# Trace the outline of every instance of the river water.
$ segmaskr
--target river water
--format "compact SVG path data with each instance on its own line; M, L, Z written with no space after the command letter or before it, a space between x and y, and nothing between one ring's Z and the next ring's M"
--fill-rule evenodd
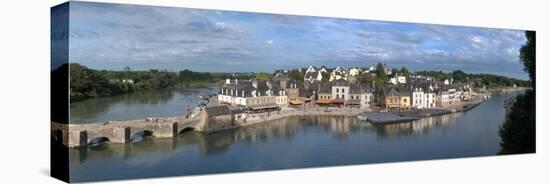
M196 106L199 102L198 95L213 94L219 92L217 87L209 88L178 89L166 90L151 90L118 95L110 97L105 97L88 99L80 102L71 103L70 108L70 123L94 123L112 120L126 120L143 119L147 117L181 116L186 112L185 110L188 106L192 108Z
M70 149L70 171L71 181L87 181L187 175L296 168L375 163L494 155L498 152L500 139L498 135L499 126L503 123L505 115L504 104L505 95L494 96L470 111L426 118L413 122L384 125L373 125L353 117L334 117L324 116L303 118L295 117L229 130L208 134L193 132L183 133L174 138L159 139L145 136L140 142L125 144L103 144L99 146L77 149ZM195 95L201 90L192 92L174 92L170 95L154 100L149 96L145 95L143 100L128 98L103 101L114 104L99 105L89 113L78 112L79 117L74 119L101 121L115 117L126 119L122 114L129 113L132 119L139 118L145 113L158 113L157 115L173 115L179 113L178 109L171 111L170 107L182 108L180 101L186 98L186 94ZM133 106L147 107L136 112ZM77 106L82 104L78 104L74 109L85 108ZM125 105L131 109L124 109Z

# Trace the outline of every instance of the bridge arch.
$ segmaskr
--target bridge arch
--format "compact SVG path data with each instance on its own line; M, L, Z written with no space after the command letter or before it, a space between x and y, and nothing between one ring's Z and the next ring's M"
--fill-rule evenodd
M63 143L63 131L60 129L54 129L52 132L52 136L53 140L57 143Z
M140 140L146 137L149 137L154 135L154 131L146 129L145 130L141 130L133 132L131 136L130 137L130 141L132 142L138 140Z
M90 140L86 143L91 146L98 145L110 142L112 141L107 137L103 136L98 136L100 137L96 137L89 139Z
M181 129L177 132L177 134L181 134L197 130L193 127L189 126L185 127L181 127L183 128Z

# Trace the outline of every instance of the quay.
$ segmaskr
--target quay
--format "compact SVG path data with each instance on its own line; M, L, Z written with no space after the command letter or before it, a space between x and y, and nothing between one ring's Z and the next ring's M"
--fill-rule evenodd
M483 102L483 100L478 101L474 102L460 104L453 107L445 108L421 109L407 111L387 112L365 112L361 114L366 115L368 121L374 124L386 124L395 123L408 122L416 120L427 117L437 116L442 115L459 112L465 112L472 109Z
M228 106L210 106L203 109L195 110L189 117L183 116L156 118L148 118L140 120L117 121L113 121L85 124L71 124L51 123L51 134L54 140L61 143L66 146L72 148L84 147L98 139L106 139L113 143L126 143L131 142L131 138L136 134L143 133L159 138L172 138L183 132L190 131L195 131L207 133L241 127L294 116L356 116L363 113L367 115L367 121L376 124L408 122L420 119L424 117L434 116L470 110L483 101L467 104L458 107L445 109L440 108L436 109L428 109L411 111L391 112L371 112L371 110L345 107L314 107L290 109L260 113L248 114L244 117L239 118L239 112L231 111ZM241 112L242 115L246 114Z

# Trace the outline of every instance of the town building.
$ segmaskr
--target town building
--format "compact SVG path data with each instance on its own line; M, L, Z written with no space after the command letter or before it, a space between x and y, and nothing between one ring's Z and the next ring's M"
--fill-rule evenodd
M348 100L349 96L349 91L350 87L348 82L346 80L340 79L335 81L332 84L332 99L341 99L344 101Z

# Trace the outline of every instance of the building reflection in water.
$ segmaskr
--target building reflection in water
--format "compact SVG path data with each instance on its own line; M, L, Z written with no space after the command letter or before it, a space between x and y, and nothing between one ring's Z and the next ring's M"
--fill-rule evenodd
M245 144L261 144L274 138L291 140L300 131L304 131L310 129L318 129L321 131L329 132L336 137L344 139L347 137L357 133L373 133L379 138L390 138L398 136L412 136L421 134L425 134L434 129L446 128L453 124L462 115L460 112L441 116L424 118L416 121L404 123L381 125L373 125L353 117L318 116L312 117L294 117L276 120L270 122L213 133L188 132L181 134L174 138L156 138L148 137L139 142L126 144L103 144L98 146L76 149L70 149L70 163L77 165L83 163L89 160L112 158L122 158L128 165L143 166L151 166L175 156L181 151L185 149L193 149L192 153L199 154L205 156L218 153L222 153L230 149L231 145L238 142Z
M430 117L423 118L415 121L402 123L382 125L375 125L374 127L377 133L378 137L386 138L390 137L401 136L411 136L423 134L427 134L430 130L442 128L447 128L457 121L456 120L462 116L462 113L452 113L452 114Z

